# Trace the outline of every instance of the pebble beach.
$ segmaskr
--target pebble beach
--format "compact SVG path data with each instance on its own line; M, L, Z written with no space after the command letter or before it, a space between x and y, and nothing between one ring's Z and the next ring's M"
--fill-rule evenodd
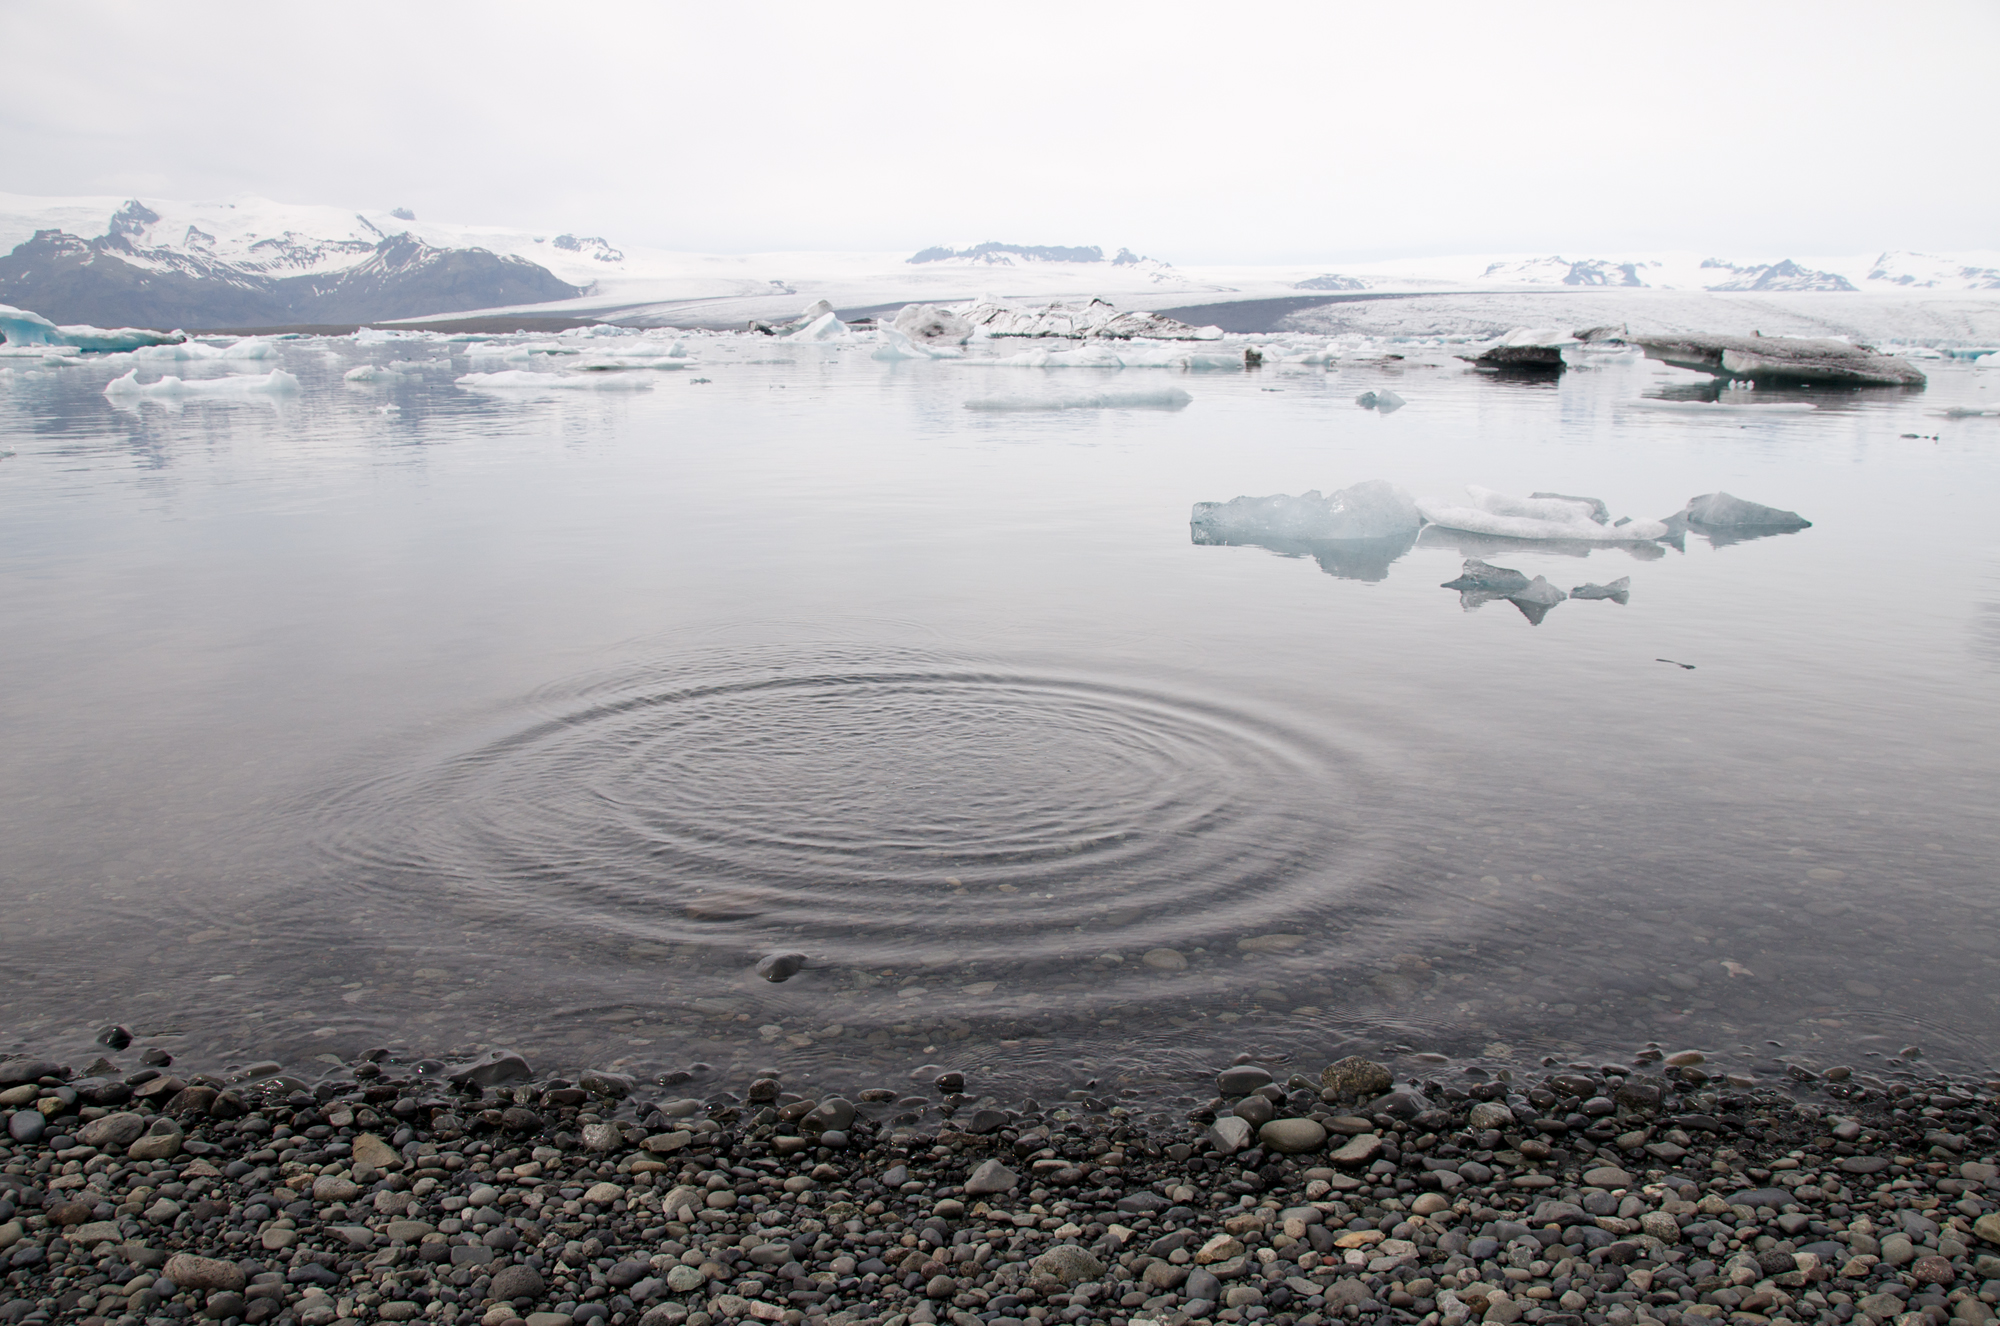
M227 1077L102 1058L81 1071L29 1055L1 1060L0 1321L162 1326L181 1321L317 1326L343 1321L545 1326L933 1326L1177 1326L1192 1321L1308 1326L1329 1322L1594 1326L1866 1322L1915 1326L1991 1322L2000 1289L2000 1185L1992 1087L1906 1071L1893 1080L1797 1076L1788 1090L1740 1090L1703 1072L1700 1054L1650 1050L1626 1064L1545 1064L1540 1071L1397 1082L1388 1067L1355 1056L1282 1080L1253 1062L1221 1069L1208 1102L1171 1125L1098 1102L1004 1106L951 1070L842 1097L800 1098L774 1076L736 1083L697 1101L614 1072L553 1076L504 1051L457 1064L372 1055L314 1080L265 1063Z

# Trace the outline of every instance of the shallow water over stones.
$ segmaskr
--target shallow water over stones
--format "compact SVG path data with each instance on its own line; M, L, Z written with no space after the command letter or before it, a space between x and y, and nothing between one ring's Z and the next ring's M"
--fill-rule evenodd
M115 408L100 394L115 365L6 378L0 645L0 829L10 1037L87 1058L106 1022L193 1061L348 1059L373 1045L520 1048L540 1065L592 1063L701 1083L764 1067L840 1082L932 1065L970 1070L977 1089L1091 1097L1185 1093L1240 1052L1277 1064L1370 1051L1410 1074L1594 1056L1700 1046L1712 1071L1770 1081L1799 1066L1988 1065L1995 984L1996 567L1981 530L2000 493L1993 421L1923 415L1980 389L1971 372L1940 368L1927 394L1815 395L1816 412L1725 422L1619 409L1659 383L1631 364L1526 386L1414 366L1198 375L1187 410L993 417L961 408L1006 369L878 362L841 349L701 346L703 382L559 401L465 393L439 374L363 391L339 375L375 348L300 340L280 351L306 388L293 402ZM1814 527L1781 537L1627 554L1432 536L1349 579L1342 560L1191 543L1190 503L1375 479L1433 492L1466 484L1604 495L1614 510L1657 516L1716 489L1805 513ZM1559 603L1537 626L1503 602L1467 610L1441 585L1472 555L1569 587L1631 576L1630 602ZM1389 417L1353 406L1358 391L1393 387L1409 404ZM782 984L756 974L760 958L797 951L808 961Z

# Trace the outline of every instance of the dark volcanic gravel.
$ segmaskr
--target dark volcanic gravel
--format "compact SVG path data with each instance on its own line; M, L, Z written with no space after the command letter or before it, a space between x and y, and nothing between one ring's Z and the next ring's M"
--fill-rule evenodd
M1993 1091L1937 1078L1882 1084L1800 1079L1794 1095L1717 1088L1696 1065L1549 1066L1533 1079L1395 1083L1383 1067L1354 1059L1280 1083L1251 1063L1221 1073L1217 1098L1179 1124L1086 1102L1004 1109L961 1080L924 1086L944 1121L916 1126L908 1098L886 1087L814 1102L766 1078L698 1101L609 1073L537 1079L517 1056L495 1055L471 1065L362 1061L314 1083L263 1064L235 1080L97 1062L84 1072L22 1056L1 1061L0 1323L213 1321L330 1326L341 1319L562 1326L704 1326L733 1321L889 1326L1246 1322L1541 1323L1545 1326L1868 1321L1906 1326L1989 1323L2000 1288L2000 1203Z

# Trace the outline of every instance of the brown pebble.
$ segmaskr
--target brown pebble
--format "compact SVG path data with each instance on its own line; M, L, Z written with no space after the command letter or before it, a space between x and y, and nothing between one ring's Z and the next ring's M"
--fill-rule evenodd
M1920 1283L1944 1286L1952 1284L1956 1278L1956 1274L1949 1260L1941 1256L1926 1256L1916 1260L1910 1267L1910 1274Z

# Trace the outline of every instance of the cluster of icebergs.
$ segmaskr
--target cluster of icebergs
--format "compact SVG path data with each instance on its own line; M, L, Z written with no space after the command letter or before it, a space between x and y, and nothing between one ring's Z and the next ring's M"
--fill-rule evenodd
M1256 545L1289 554L1312 555L1331 575L1368 580L1384 579L1389 565L1434 529L1502 546L1585 550L1593 546L1620 546L1664 556L1659 544L1675 541L1692 529L1718 545L1811 527L1798 513L1765 506L1719 492L1695 496L1673 515L1661 520L1613 519L1606 503L1597 498L1545 492L1522 497L1469 486L1462 497L1422 500L1386 481L1369 481L1324 495L1317 491L1194 504L1190 524L1192 542L1209 545ZM1458 589L1468 610L1500 597L1512 601L1535 623L1565 598L1629 600L1629 576L1604 585L1585 584L1565 593L1545 580L1469 558L1459 577L1444 587Z

